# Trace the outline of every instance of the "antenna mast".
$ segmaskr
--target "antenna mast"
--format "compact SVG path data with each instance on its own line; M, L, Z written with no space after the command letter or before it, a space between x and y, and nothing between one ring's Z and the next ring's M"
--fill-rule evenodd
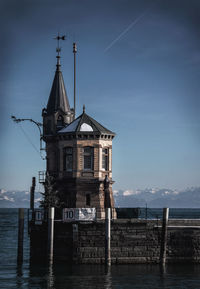
M75 119L76 109L76 58L77 48L76 43L73 43L73 47L74 59L74 117Z

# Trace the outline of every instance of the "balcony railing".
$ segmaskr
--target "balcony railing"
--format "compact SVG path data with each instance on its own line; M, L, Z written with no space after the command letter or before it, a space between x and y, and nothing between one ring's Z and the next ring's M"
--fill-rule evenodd
M46 171L39 171L39 182L40 184L44 184L45 183L46 175Z

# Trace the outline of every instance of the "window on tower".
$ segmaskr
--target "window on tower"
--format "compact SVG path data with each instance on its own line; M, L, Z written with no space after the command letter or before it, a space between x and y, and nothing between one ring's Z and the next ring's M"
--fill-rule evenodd
M51 120L47 120L47 124L45 126L44 124L45 134L51 134Z
M71 147L67 147L65 148L64 149L64 162L63 167L64 171L72 171L73 167L73 148Z
M86 206L90 206L91 204L91 196L88 192L86 195Z
M64 124L64 120L62 115L59 115L57 121L57 127L62 127Z
M102 148L102 169L106 171L108 170L109 165L108 160L109 162L109 149L107 148Z
M84 170L93 170L93 157L94 159L93 147L84 147L83 150L83 166Z

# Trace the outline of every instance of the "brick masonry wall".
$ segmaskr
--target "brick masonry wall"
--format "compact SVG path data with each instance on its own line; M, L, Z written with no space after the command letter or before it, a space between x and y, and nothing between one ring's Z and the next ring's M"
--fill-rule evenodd
M121 219L116 220L112 220L111 227L111 258L113 264L146 263L159 263L162 222L155 220L149 221L134 219L127 220ZM104 247L105 233L105 224L103 220L92 223L85 223L73 224L59 222L55 222L55 245L54 247L55 259L62 260L71 260L76 263L95 263L99 264L104 263L104 257L105 251ZM170 220L169 223L167 238L167 262L200 262L200 220ZM36 237L38 231L33 235ZM34 242L32 241L32 248Z
M159 257L160 248L159 243L159 236L152 226L148 226L150 225L145 221L139 222L136 220L132 221L126 220L113 220L111 227L111 253L112 263L136 263L157 262ZM79 224L78 229L79 238L77 249L77 253L73 261L80 263L104 263L104 255L105 225L102 221L92 225L90 224Z

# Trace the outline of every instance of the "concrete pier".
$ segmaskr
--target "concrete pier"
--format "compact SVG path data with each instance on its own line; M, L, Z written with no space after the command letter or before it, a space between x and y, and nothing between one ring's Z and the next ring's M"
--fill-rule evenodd
M162 228L162 220L129 219L112 219L110 230L110 259L112 264L117 264L160 263ZM91 264L105 264L105 220L100 220L83 222L79 222L77 231L74 222L62 222L61 220L54 223L54 257L52 253L51 254L56 261L64 261L68 263ZM166 264L176 262L196 263L200 264L200 219L168 219L167 234L165 233L167 247L164 252L165 260ZM48 224L46 221L41 225L32 224L30 236L32 248L31 250L33 258L40 260L45 252L47 241L47 230Z

